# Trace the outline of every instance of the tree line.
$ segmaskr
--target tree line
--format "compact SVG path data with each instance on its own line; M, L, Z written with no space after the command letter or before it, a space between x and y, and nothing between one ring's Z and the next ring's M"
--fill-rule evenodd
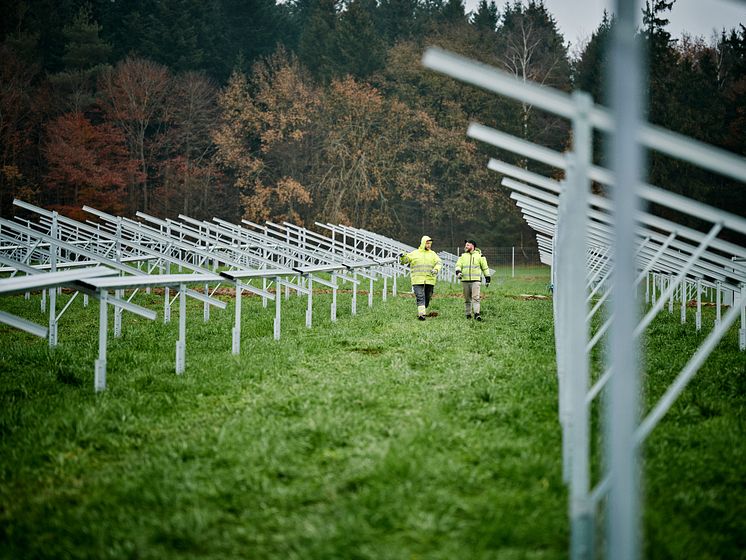
M518 77L568 91L583 88L604 104L603 72L608 65L607 45L615 20L607 16L588 40L571 48L541 0L510 1L501 6L482 0L475 12L467 14L460 0L296 0L276 5L273 0L41 1L7 2L0 46L0 216L12 215L14 196L81 219L83 205L126 216L139 210L165 218L184 214L203 219L288 220L309 226L316 220L354 225L412 242L427 232L442 246L456 246L465 235L477 237L483 246L531 244L532 235L496 175L485 168L490 155L546 174L552 171L466 139L465 126L472 119L560 151L569 144L569 123L523 104L501 98L424 70L419 63L424 48L432 43L503 69ZM685 37L674 40L666 30L666 16L675 2L647 2L638 36L645 46L649 62L648 113L651 121L742 155L746 152L746 30L742 25L710 39ZM744 213L743 186L651 153L649 182L722 208Z

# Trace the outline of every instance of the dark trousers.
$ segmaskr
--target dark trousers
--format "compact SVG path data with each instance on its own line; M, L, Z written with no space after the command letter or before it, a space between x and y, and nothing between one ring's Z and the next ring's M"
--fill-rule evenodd
M423 305L427 308L429 305L434 289L434 285L426 284L417 284L412 286L416 299L417 306L421 306Z

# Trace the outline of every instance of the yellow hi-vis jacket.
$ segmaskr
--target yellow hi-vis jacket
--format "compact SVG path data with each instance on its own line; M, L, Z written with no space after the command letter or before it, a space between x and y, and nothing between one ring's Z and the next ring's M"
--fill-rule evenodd
M440 270L442 265L439 257L434 251L425 249L425 243L432 238L423 235L419 248L411 252L400 257L401 264L410 264L411 285L426 284L435 285L437 280L437 275Z
M461 282L467 282L480 281L483 273L485 277L489 276L489 269L487 263L486 258L481 255L481 251L476 248L471 252L466 252L460 255L455 266L455 270L462 273Z

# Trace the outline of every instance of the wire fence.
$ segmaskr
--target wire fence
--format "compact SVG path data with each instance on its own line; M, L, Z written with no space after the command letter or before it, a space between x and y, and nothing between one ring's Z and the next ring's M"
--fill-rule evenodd
M549 268L541 262L539 252L537 248L513 247L479 247L481 253L487 260L489 267L495 270L495 275L499 278L506 278L537 274L547 274ZM451 251L459 256L463 251L463 247L457 247Z

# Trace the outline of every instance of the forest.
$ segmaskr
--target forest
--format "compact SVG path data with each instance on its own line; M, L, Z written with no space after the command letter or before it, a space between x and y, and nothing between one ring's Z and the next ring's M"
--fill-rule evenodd
M248 0L12 0L5 3L0 29L0 217L14 214L14 197L84 220L83 204L126 217L141 211L163 218L185 214L200 219L289 221L311 227L315 221L342 223L373 230L412 244L425 232L442 248L458 246L465 235L478 238L482 246L533 246L532 236L497 175L485 168L490 155L546 174L552 171L468 139L464 131L472 119L560 151L570 142L568 122L427 71L419 64L424 48L434 44L502 69L518 77L570 92L576 88L590 92L597 103L605 104L604 74L609 58L606 47L615 21L609 14L582 44L570 44L541 0L481 1L476 11L467 13L461 0ZM645 1L639 35L648 63L647 113L649 121L741 155L746 155L746 28L741 24L711 37L672 37L666 28L676 0ZM648 182L741 215L746 214L742 184L650 153ZM594 157L603 165L603 138L598 139Z

